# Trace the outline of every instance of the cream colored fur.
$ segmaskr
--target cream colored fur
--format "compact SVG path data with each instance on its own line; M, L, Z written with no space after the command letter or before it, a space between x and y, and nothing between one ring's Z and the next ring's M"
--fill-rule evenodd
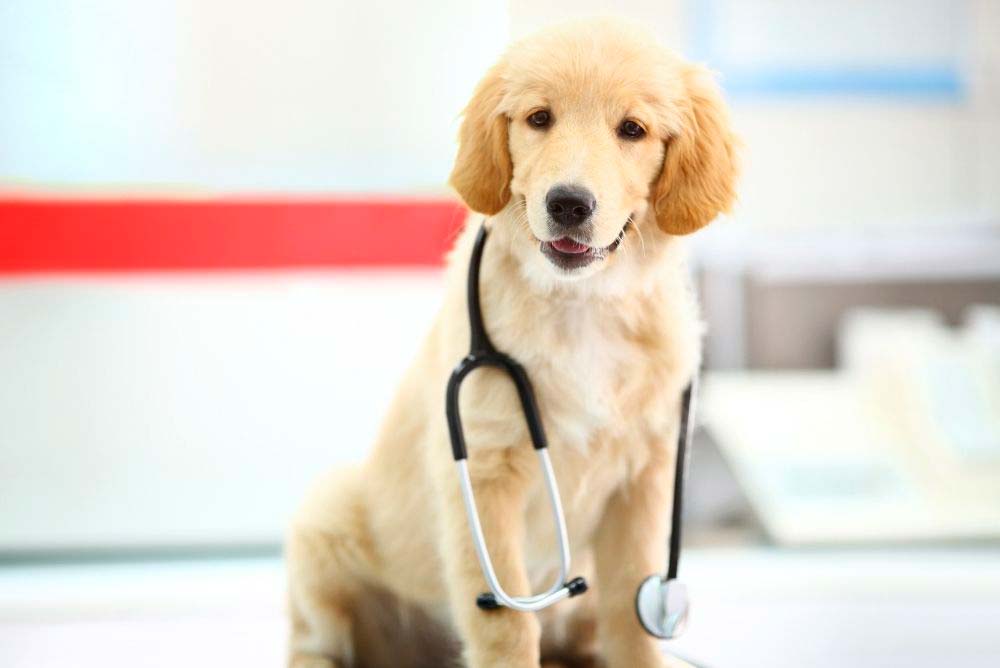
M310 492L290 531L287 548L292 625L291 666L473 666L605 665L628 668L671 665L658 644L641 630L633 611L635 588L645 576L663 570L680 393L700 363L700 323L679 237L706 224L732 203L735 173L733 140L716 87L704 69L683 62L634 28L617 22L587 21L563 25L516 43L482 81L466 110L452 183L471 208L486 214L491 233L482 264L481 290L486 327L494 343L526 366L535 387L566 512L576 574L585 574L593 590L534 615L503 610L484 612L475 607L475 596L486 589L470 538L444 419L445 384L453 367L469 350L465 281L472 241L483 218L473 215L449 257L443 307L391 405L371 455L360 467L332 472ZM504 377L489 369L475 372L462 388L461 406L470 452L469 464L486 537L502 583L515 596L540 590L555 575L557 553L545 491L514 391ZM629 220L621 245L604 259L570 272L555 267L538 249L549 239L543 195L556 183L580 183L595 192L592 246L609 246ZM625 141L615 131L625 117L647 130L641 141ZM552 126L542 131L527 124L527 116L542 107L552 113Z

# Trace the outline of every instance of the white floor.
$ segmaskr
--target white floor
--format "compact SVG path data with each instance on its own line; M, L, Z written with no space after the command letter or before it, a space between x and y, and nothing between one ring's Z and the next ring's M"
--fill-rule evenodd
M713 668L770 667L806 668L886 666L992 668L1000 664L1000 551L992 549L856 552L752 550L691 550L682 566L696 605L687 635L670 647ZM284 659L283 575L280 560L263 558L159 563L0 567L0 666L7 668L91 667L280 666Z

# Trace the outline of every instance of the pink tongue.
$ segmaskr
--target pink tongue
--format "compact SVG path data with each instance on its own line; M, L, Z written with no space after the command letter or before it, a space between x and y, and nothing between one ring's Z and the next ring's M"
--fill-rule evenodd
M555 249L563 253L576 254L584 253L589 250L589 246L577 242L567 237L565 237L552 241L551 244Z

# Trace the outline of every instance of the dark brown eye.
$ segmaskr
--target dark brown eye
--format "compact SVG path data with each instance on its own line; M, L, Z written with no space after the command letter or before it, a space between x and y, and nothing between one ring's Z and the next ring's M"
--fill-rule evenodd
M618 135L624 139L633 140L641 139L646 133L645 129L635 121L625 119L618 128Z
M534 112L528 116L528 123L532 126L539 129L548 127L552 123L551 113L547 110L542 109Z

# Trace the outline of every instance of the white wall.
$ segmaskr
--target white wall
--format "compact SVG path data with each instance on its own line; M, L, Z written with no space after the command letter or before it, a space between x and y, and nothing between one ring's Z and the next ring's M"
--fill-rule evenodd
M150 190L442 192L454 150L456 118L478 78L507 42L551 22L579 15L622 14L646 24L667 43L719 70L730 89L736 124L746 143L746 168L738 217L742 225L781 227L896 224L1000 216L1000 8L990 0L924 0L903 4L890 0L741 2L732 0L578 0L469 2L438 0L429 3L298 0L288 3L176 0L135 3L122 0L10 0L0 10L0 187ZM813 74L866 69L882 73L913 68L928 70L955 68L963 83L957 96L805 94L779 95L747 89L747 79L792 70Z
M440 273L308 273L70 278L37 278L0 281L0 551L276 543L308 484L333 464L359 460L371 446L378 425L440 302Z
M255 0L5 0L0 9L0 190L5 187L265 191L390 191L441 190L453 159L456 119L476 81L507 41L508 21L504 3L451 0L417 3L400 1L296 0L278 3Z
M435 305L439 279L338 275L267 274L258 276L3 280L0 284L0 548L276 540L305 483L331 462L360 457ZM580 14L619 12L644 21L668 43L701 58L699 7L725 11L724 0L574 0L428 3L298 0L288 3L187 0L7 0L0 5L0 190L24 188L60 193L80 188L110 191L442 192L454 149L456 117L476 82L506 41L552 21ZM1000 218L1000 2L921 0L917 17L945 10L948 21L923 22L922 48L939 60L957 57L966 86L960 97L731 94L735 122L746 143L745 177L734 226L765 238L776 228L860 227ZM878 39L910 53L885 17L902 6L894 0L729 2L743 20L719 19L722 61L794 64L810 42L800 38L790 53L767 43L782 38L776 10L830 11L867 61L879 59ZM809 65L849 52L843 41L818 46ZM849 32L869 16L880 16L882 31ZM725 72L734 63L708 61Z

